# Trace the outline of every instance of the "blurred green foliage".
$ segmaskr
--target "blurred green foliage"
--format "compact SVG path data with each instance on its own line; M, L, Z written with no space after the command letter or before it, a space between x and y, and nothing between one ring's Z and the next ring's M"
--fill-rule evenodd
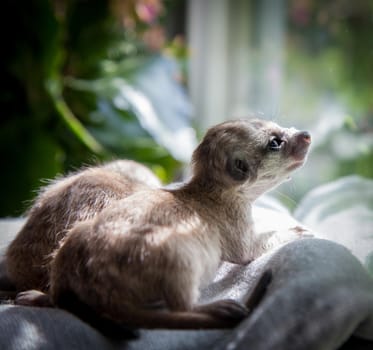
M34 196L34 192L41 184L40 179L51 178L58 173L64 173L82 165L120 157L135 159L147 164L165 181L171 180L181 163L171 156L168 150L153 138L141 124L131 104L119 108L112 102L120 88L131 85L131 78L148 65L152 63L166 44L165 34L161 25L166 12L164 5L161 1L101 0L92 1L74 0L53 0L16 1L6 0L2 5L3 46L2 55L0 104L2 109L0 136L2 167L0 175L1 192L0 216L20 215L27 206L26 201ZM121 78L119 86L117 77Z
M84 165L120 157L138 160L150 166L166 182L175 176L183 160L168 147L171 135L175 140L177 151L187 146L172 127L174 119L184 119L187 107L170 106L168 111L163 110L176 100L174 92L185 83L187 64L187 50L181 38L167 39L166 31L170 21L179 21L187 15L184 7L175 17L169 15L170 11L184 4L186 0L44 0L22 1L4 0L2 4L2 52L0 105L1 109L0 147L3 165L0 173L1 191L0 216L22 214L42 180ZM311 188L344 175L355 174L373 178L373 39L373 2L363 0L349 1L293 0L286 3L287 25L284 66L285 70L282 84L281 113L299 128L313 126L313 151L305 167L299 174L299 181L289 190L290 208ZM172 115L160 122L154 130L147 128L135 92L148 99L159 115ZM164 65L164 54L176 57L182 71L178 77L174 77L175 72L163 67L162 76L152 68ZM150 82L166 97L156 101L157 91L150 93L145 84ZM167 93L160 80L164 81L165 75L173 82ZM139 75L154 74L139 83ZM167 142L162 142L162 134Z

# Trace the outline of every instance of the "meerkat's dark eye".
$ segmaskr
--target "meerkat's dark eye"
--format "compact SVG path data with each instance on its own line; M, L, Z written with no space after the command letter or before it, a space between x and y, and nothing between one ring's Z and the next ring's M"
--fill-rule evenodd
M277 137L274 137L269 141L268 148L271 151L279 151L283 142L284 141Z

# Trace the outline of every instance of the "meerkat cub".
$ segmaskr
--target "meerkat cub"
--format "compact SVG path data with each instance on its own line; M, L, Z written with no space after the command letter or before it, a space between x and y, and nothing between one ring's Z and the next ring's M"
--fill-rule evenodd
M157 328L212 328L231 327L248 314L242 305L230 300L223 300L205 305L197 305L200 287L209 283L213 278L222 260L240 264L245 264L260 255L262 243L252 227L251 206L260 195L287 179L290 173L301 166L305 161L311 140L309 133L281 127L272 122L254 119L229 121L212 127L194 152L192 162L192 175L189 181L176 189L144 189L114 203L101 211L91 219L78 222L74 225L51 262L49 291L53 304L71 310L69 299L74 298L99 315L127 326ZM164 305L160 310L154 305Z
M25 224L8 248L6 254L6 262L9 278L18 292L30 289L35 289L45 292L49 290L49 280L50 264L53 257L53 253L60 245L73 225L78 222L93 218L98 213L114 201L128 196L137 191L160 187L160 181L148 168L136 162L127 160L116 160L100 166L90 167L63 178L58 179L42 189L30 210Z

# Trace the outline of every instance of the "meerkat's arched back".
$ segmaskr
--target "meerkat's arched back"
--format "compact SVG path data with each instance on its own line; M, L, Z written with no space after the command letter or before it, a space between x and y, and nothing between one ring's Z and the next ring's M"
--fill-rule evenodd
M16 290L21 291L29 289L36 289L47 292L49 287L49 270L54 251L58 249L68 232L75 223L92 218L114 201L127 197L137 191L152 188L160 187L160 181L148 168L136 162L127 160L116 160L103 165L85 168L66 177L58 178L42 189L27 214L27 219L25 224L7 249L6 256L7 273Z

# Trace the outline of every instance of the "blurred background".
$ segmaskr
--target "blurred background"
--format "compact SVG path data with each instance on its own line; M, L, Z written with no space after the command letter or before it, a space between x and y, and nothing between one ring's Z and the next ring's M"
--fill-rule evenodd
M0 100L1 112L0 143L2 167L0 172L1 190L0 216L14 216L22 214L45 179L74 170L80 166L118 158L135 159L151 167L165 183L180 179L193 150L206 128L225 119L255 115L275 121L284 126L310 130L313 138L312 150L306 166L273 194L291 211L312 188L351 175L361 180L373 178L373 2L365 0L271 0L40 0L18 1L6 0L1 3L1 85Z

